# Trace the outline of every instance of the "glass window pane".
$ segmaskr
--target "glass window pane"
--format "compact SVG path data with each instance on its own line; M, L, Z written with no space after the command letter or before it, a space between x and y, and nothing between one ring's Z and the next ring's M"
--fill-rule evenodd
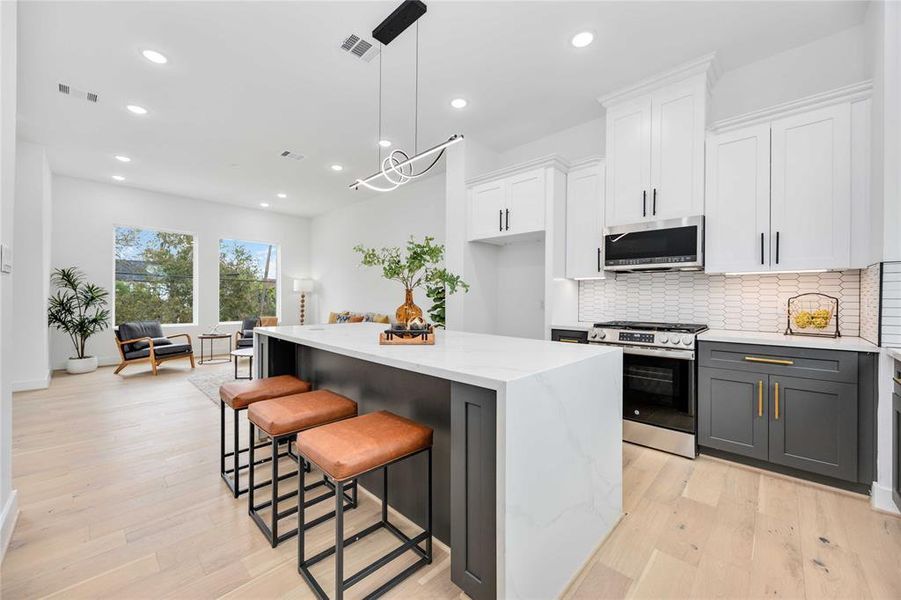
M189 323L193 322L193 239L191 235L117 226L115 230L115 320L117 325L124 322L155 320L168 324Z
M239 321L248 318L256 317L277 316L278 247L273 244L235 240L220 240L220 282L219 291L220 322Z

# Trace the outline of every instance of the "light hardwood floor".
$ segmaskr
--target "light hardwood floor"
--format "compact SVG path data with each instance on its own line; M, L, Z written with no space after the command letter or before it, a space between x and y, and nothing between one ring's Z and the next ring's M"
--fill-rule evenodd
M294 541L272 550L246 514L246 499L233 500L218 477L218 409L185 378L190 370L167 365L156 379L138 369L115 377L109 368L78 377L56 375L49 390L15 395L13 410L13 466L21 513L0 577L0 596L5 599L51 596L62 598L311 598L311 594L296 572ZM768 596L786 598L901 598L901 519L870 510L867 499L703 457L694 461L624 444L624 518L567 591L567 598L735 598ZM436 545L435 561L389 594L396 598L459 598L462 592L449 581L449 556ZM394 538L380 532L354 546L348 554L347 574L396 544ZM347 514L348 533L376 520L377 504L364 496L360 508ZM333 542L333 528L327 523L308 536L315 551ZM354 598L374 588L385 577L371 577L352 590ZM330 593L329 561L313 570ZM410 562L397 561L386 577Z

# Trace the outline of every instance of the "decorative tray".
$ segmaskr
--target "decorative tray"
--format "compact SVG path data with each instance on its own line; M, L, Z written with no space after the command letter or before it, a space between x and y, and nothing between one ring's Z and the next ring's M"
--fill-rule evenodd
M435 345L435 334L434 329L430 324L424 329L402 329L392 328L380 333L380 345Z

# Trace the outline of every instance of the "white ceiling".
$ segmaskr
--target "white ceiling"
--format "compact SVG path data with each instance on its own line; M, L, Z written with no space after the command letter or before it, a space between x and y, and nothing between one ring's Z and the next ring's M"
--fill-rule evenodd
M347 183L376 169L378 59L365 64L337 48L348 33L368 34L399 2L25 2L19 4L19 132L23 138L47 145L53 172L109 182L113 174L125 175L127 185L252 207L268 201L273 211L313 216L365 196L347 189ZM867 4L853 2L430 2L420 25L420 150L459 132L500 151L602 115L596 96L714 50L724 70L743 65L860 23ZM413 56L415 36L411 28L384 50L383 135L408 150L412 145ZM58 94L58 81L99 93L99 103L92 104ZM596 43L581 51L570 46L571 35L585 28L597 32ZM156 66L139 56L145 47L162 51L170 63ZM147 107L151 113L140 118L124 110L129 102ZM469 99L469 106L460 112L447 104L456 95ZM305 154L301 163L278 157L283 149ZM134 161L124 165L114 160L115 153L130 156ZM346 166L343 173L330 171L332 162Z

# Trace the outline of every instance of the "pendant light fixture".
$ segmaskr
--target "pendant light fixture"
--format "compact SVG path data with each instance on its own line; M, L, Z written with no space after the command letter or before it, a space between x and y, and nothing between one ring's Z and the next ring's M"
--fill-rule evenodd
M415 80L414 107L414 140L412 156L403 150L395 148L382 158L382 143L378 149L378 171L363 179L357 179L347 187L356 190L362 187L379 192L390 192L407 183L425 175L436 165L448 147L462 140L462 134L454 134L444 142L420 153L418 147L419 62L419 37L418 18L427 11L425 4L419 0L406 0L373 31L373 37L385 46L411 24L416 23ZM379 58L378 121L378 140L383 140L382 131L382 62L384 53L380 47ZM434 156L429 164L417 172L414 164Z

